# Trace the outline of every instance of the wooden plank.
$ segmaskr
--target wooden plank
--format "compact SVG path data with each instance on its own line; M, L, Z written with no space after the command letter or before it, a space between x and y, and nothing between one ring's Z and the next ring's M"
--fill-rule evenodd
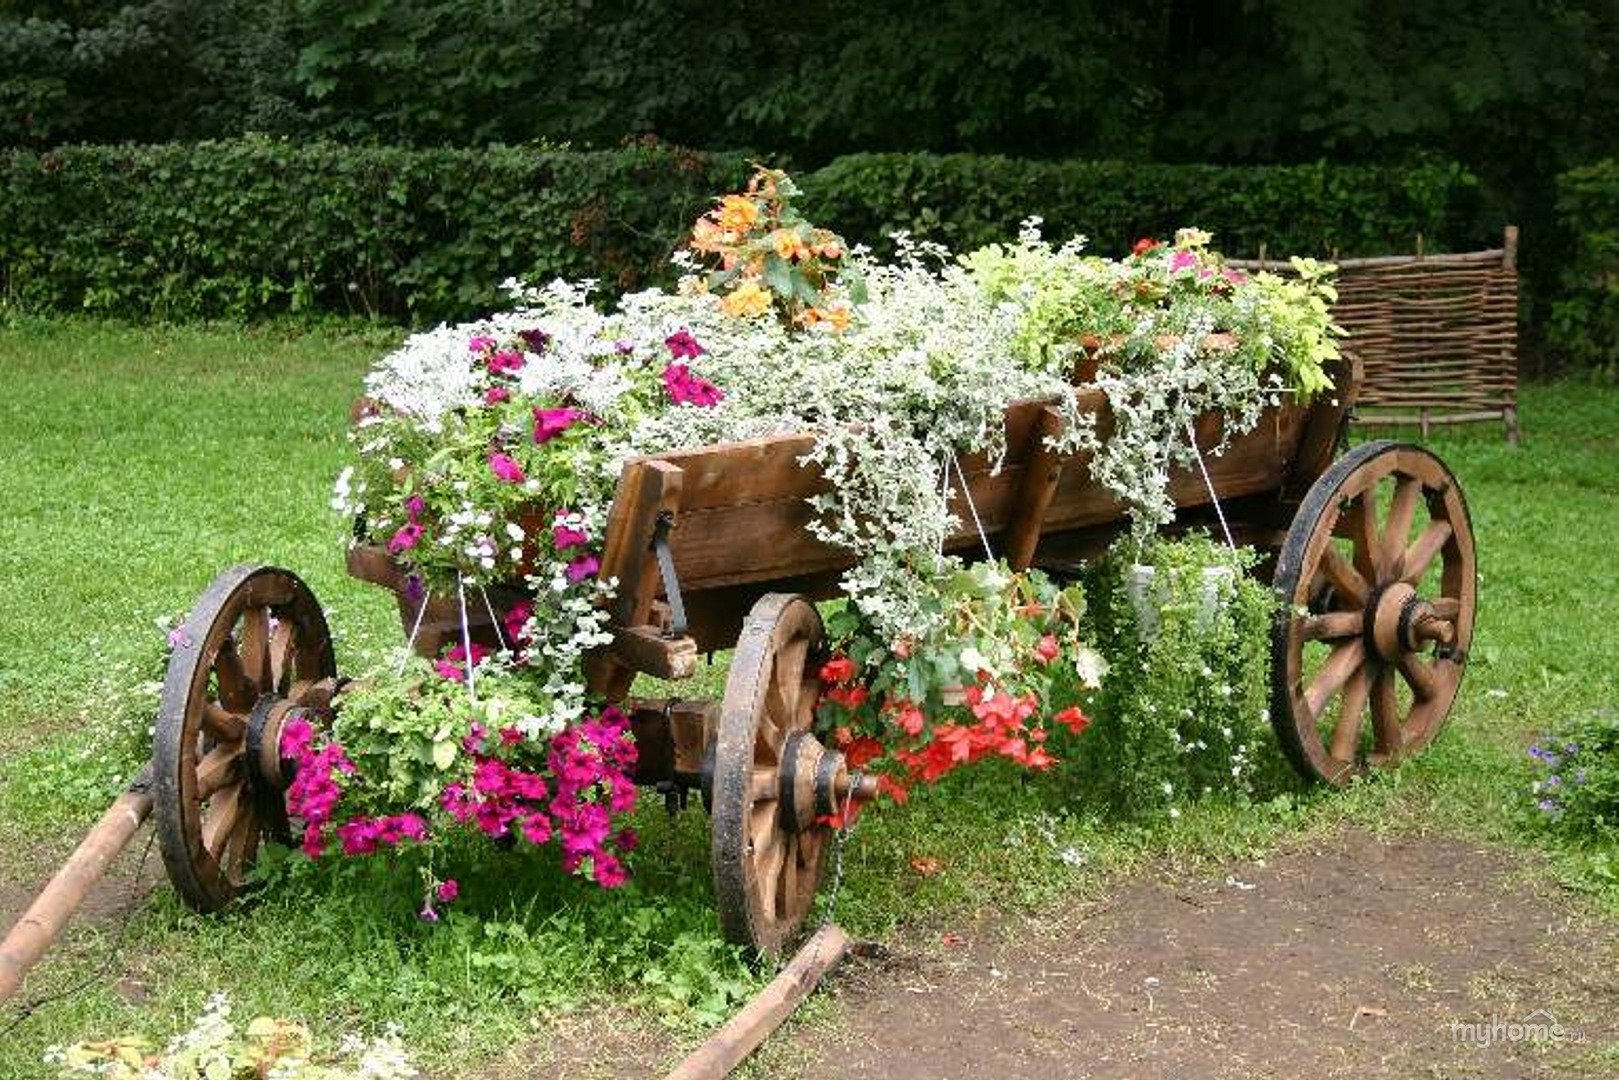
M656 459L637 459L625 464L608 518L604 551L599 574L601 579L618 578L618 593L612 603L613 624L622 627L645 625L659 590L657 565L651 546L659 514L677 512L684 475L678 466Z
M829 923L818 929L781 972L753 1000L669 1073L665 1080L717 1080L728 1075L779 1026L814 988L821 978L843 958L852 944L847 934L835 924Z
M1290 502L1302 499L1309 488L1330 466L1337 454L1339 439L1348 415L1357 400L1364 381L1364 369L1359 357L1351 352L1330 366L1328 373L1333 382L1333 389L1319 397L1308 409L1299 439L1286 472L1282 493L1283 499Z
M1061 436L1064 422L1062 413L1053 406L1042 411L1038 422L1029 436L1024 469L1017 489L1012 517L1002 544L1003 553L1013 570L1024 570L1031 564L1046 514L1055 495L1063 467L1062 457L1050 448L1048 441Z
M144 768L130 788L111 805L0 943L0 1004L8 1000L20 989L25 974L33 967L62 932L70 918L152 810L153 797L148 789L151 781L151 765Z
M612 650L616 658L636 671L669 681L690 678L697 670L698 652L696 643L690 636L664 637L657 626L615 627Z

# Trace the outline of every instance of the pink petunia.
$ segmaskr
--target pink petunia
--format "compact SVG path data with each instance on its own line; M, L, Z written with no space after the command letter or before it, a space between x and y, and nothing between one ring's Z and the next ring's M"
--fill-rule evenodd
M522 819L520 827L524 837L531 843L538 845L547 843L552 835L551 823L543 813L532 813Z
M682 329L666 337L665 343L671 354L676 359L693 359L706 353L706 349L698 343L688 329Z
M413 548L419 543L424 531L422 526L413 521L399 528L388 542L387 547L390 554L397 555Z
M567 565L565 572L569 581L576 584L596 575L601 567L599 557L589 554L577 557Z
M563 515L559 514L553 525L553 540L556 550L560 552L572 547L585 544L589 538L586 532L566 524Z
M525 363L522 353L510 350L502 350L492 354L487 361L488 370L492 375L515 374L523 369Z
M470 353L479 354L493 350L497 344L494 338L486 336L476 336L469 340L468 348Z
M508 401L510 397L510 391L502 386L494 386L485 391L483 398L485 405L492 406Z
M576 423L585 418L585 413L570 406L550 409L535 408L533 412L534 420L533 438L536 444L543 444L564 433Z
M497 477L503 481L511 483L522 483L526 478L523 470L519 463L508 455L500 452L494 452L489 456L488 463L491 470Z
M616 858L602 851L596 851L594 855L593 876L598 885L607 889L617 889L628 882L628 874L622 863Z
M462 645L456 644L447 651L444 657L436 661L434 665L435 669L440 676L451 681L465 681L467 654ZM490 649L474 641L471 652L471 665L476 668L490 653Z
M718 386L694 374L685 364L672 363L663 370L662 379L665 389L671 400L678 404L689 404L700 407L713 407L724 399L724 393Z
M434 895L439 903L452 903L458 899L460 894L460 887L458 881L452 878L441 882L437 887Z
M1198 256L1193 252L1184 250L1177 250L1171 253L1169 261L1169 271L1176 272L1196 268L1199 264Z
M525 599L517 602L505 613L502 620L507 639L514 644L522 639L524 630L533 612L532 602Z

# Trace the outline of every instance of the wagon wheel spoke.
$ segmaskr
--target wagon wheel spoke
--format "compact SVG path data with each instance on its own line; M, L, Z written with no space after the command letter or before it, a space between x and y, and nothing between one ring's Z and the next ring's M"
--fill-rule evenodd
M1333 732L1330 753L1338 762L1354 763L1370 688L1367 665L1358 666L1345 684L1340 704L1338 723Z
M1304 695L1306 707L1311 716L1320 716L1326 704L1348 681L1363 664L1365 659L1365 646L1363 641L1355 639L1335 647L1327 660L1310 684Z
M799 904L799 880L802 869L799 859L802 840L800 834L793 833L787 835L782 847L782 862L778 878L779 884L775 908L778 916L785 916L795 911Z
M278 621L269 641L269 657L270 687L279 693L286 693L292 684L292 671L296 657L295 640L296 633L294 623L290 619Z
M775 768L755 769L750 778L747 797L753 803L771 802L777 799L779 791L779 775Z
M1366 580L1330 541L1321 554L1320 569L1333 589L1354 607L1365 607L1369 591Z
M1304 641L1329 641L1353 637L1362 634L1365 620L1363 611L1348 611L1346 612L1330 612L1319 615L1306 616L1301 623L1301 631Z
M261 835L261 826L257 814L251 810L243 814L227 839L219 861L234 883L242 883L257 854Z
M263 608L250 608L242 615L240 657L246 679L252 684L255 698L259 695L270 691L273 685L272 672L271 639L269 623L270 612Z
M1434 558L1451 538L1454 533L1449 523L1442 520L1435 520L1405 550L1401 565L1401 579L1415 586L1427 572Z
M1402 476L1397 481L1383 533L1382 548L1385 560L1385 568L1391 572L1395 571L1408 544L1415 513L1421 497L1423 483L1416 477Z
M228 745L217 745L209 750L196 767L196 794L199 801L206 800L229 784L239 779L243 749L240 744Z
M201 718L203 729L219 743L239 742L246 736L246 719L241 715L228 710L216 702L210 700L203 703Z
M1358 496L1342 519L1348 530L1348 539L1352 542L1354 567L1366 582L1381 581L1383 574L1382 546L1376 519L1375 486Z
M1414 695L1417 702L1426 702L1433 699L1437 691L1436 679L1431 666L1417 653L1403 653L1398 662L1398 669Z
M255 701L255 695L236 649L234 639L227 637L220 645L214 659L213 670L217 682L219 700L231 711L245 713L251 710Z
M1437 618L1444 621L1454 623L1461 610L1461 602L1458 598L1440 597L1433 600L1430 605L1433 615Z
M217 792L210 801L208 813L203 822L202 838L204 849L222 865L227 840L237 828L244 817L251 817L251 812L246 795L246 783L240 783Z
M1371 697L1371 706L1377 755L1384 760L1396 759L1404 749L1405 737L1400 715L1394 669L1387 665L1380 665L1373 682Z

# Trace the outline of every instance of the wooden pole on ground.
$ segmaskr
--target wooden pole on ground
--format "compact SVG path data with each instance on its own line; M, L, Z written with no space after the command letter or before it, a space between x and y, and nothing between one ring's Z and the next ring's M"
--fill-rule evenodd
M834 923L820 928L762 992L667 1075L666 1080L717 1080L728 1075L779 1026L814 988L821 978L848 953L851 943L846 933Z
M0 943L0 1004L10 999L20 989L25 973L34 966L62 931L67 922L152 810L153 798L146 788L150 775L149 769L110 807Z

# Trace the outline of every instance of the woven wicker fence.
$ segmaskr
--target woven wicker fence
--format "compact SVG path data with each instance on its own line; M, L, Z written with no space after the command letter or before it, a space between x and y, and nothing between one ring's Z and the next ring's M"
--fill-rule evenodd
M1510 443L1517 444L1517 228L1507 227L1502 248L1457 254L1377 257L1339 260L1338 299L1334 319L1351 334L1345 346L1359 355L1365 368L1357 409L1357 420L1373 424L1416 423L1426 438L1432 424L1503 420ZM1234 266L1252 270L1288 271L1288 263L1261 260L1232 260Z

